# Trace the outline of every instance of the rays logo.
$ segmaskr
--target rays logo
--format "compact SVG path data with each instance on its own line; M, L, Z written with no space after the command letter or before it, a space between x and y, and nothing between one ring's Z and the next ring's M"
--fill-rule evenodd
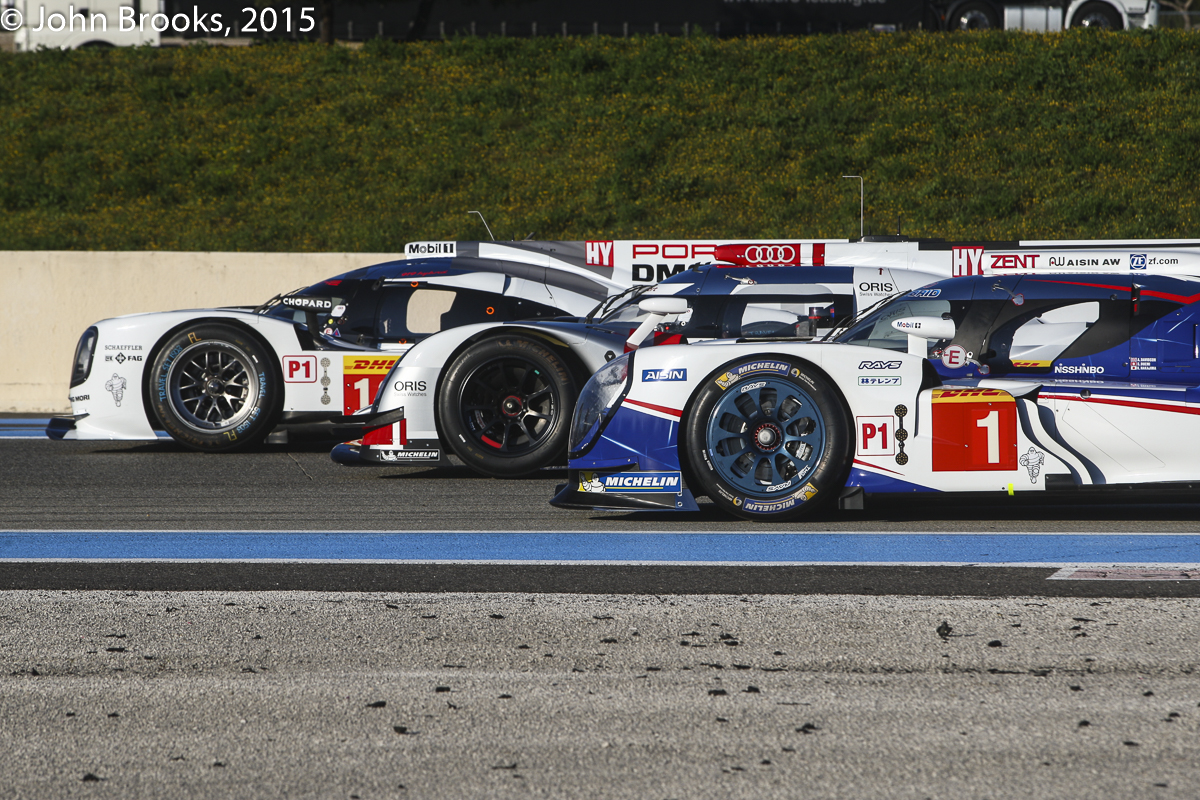
M859 364L859 369L876 370L889 370L900 369L902 365L902 361L885 361L879 360L875 361L867 360Z
M648 369L642 371L642 382L677 381L687 381L687 371L685 367L679 369Z

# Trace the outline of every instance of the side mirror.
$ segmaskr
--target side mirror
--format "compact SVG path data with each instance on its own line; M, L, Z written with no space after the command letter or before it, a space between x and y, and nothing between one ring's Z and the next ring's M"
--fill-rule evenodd
M635 350L649 336L656 326L668 316L677 316L688 312L688 303L686 298L670 296L647 297L639 302L639 310L650 314L626 341L626 350Z
M936 317L922 317L918 316L900 318L892 321L891 326L895 329L908 335L908 353L926 358L928 351L927 341L935 341L945 339L953 339L956 332L956 327L953 321Z
M688 306L686 298L673 296L646 297L639 302L639 308L642 312L665 315L676 315L686 313Z

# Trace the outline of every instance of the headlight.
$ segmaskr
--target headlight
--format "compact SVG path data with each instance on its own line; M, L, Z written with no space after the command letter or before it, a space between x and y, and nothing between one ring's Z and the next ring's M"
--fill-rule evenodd
M571 428L568 449L570 456L582 455L596 440L613 411L628 392L632 378L634 353L630 352L611 361L593 375L585 385L577 401Z
M70 385L73 388L83 383L88 379L98 337L97 328L93 326L88 328L79 341L76 351Z

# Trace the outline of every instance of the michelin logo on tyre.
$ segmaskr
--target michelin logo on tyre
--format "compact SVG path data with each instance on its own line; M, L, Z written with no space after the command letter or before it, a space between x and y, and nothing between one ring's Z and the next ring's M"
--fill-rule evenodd
M792 369L791 365L783 362L773 361L755 361L742 364L716 378L715 382L722 389L728 388L746 375L763 372L788 375Z
M818 489L810 483L806 483L801 489L787 497L776 500L765 501L746 498L742 506L745 511L756 513L776 513L790 509L801 503L809 501L818 493Z

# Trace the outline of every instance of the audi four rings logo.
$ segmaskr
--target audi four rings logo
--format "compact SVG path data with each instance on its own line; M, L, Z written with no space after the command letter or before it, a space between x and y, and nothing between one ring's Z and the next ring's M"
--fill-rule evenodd
M748 263L775 264L789 263L795 260L796 255L795 248L789 245L763 245L746 247L745 258Z

